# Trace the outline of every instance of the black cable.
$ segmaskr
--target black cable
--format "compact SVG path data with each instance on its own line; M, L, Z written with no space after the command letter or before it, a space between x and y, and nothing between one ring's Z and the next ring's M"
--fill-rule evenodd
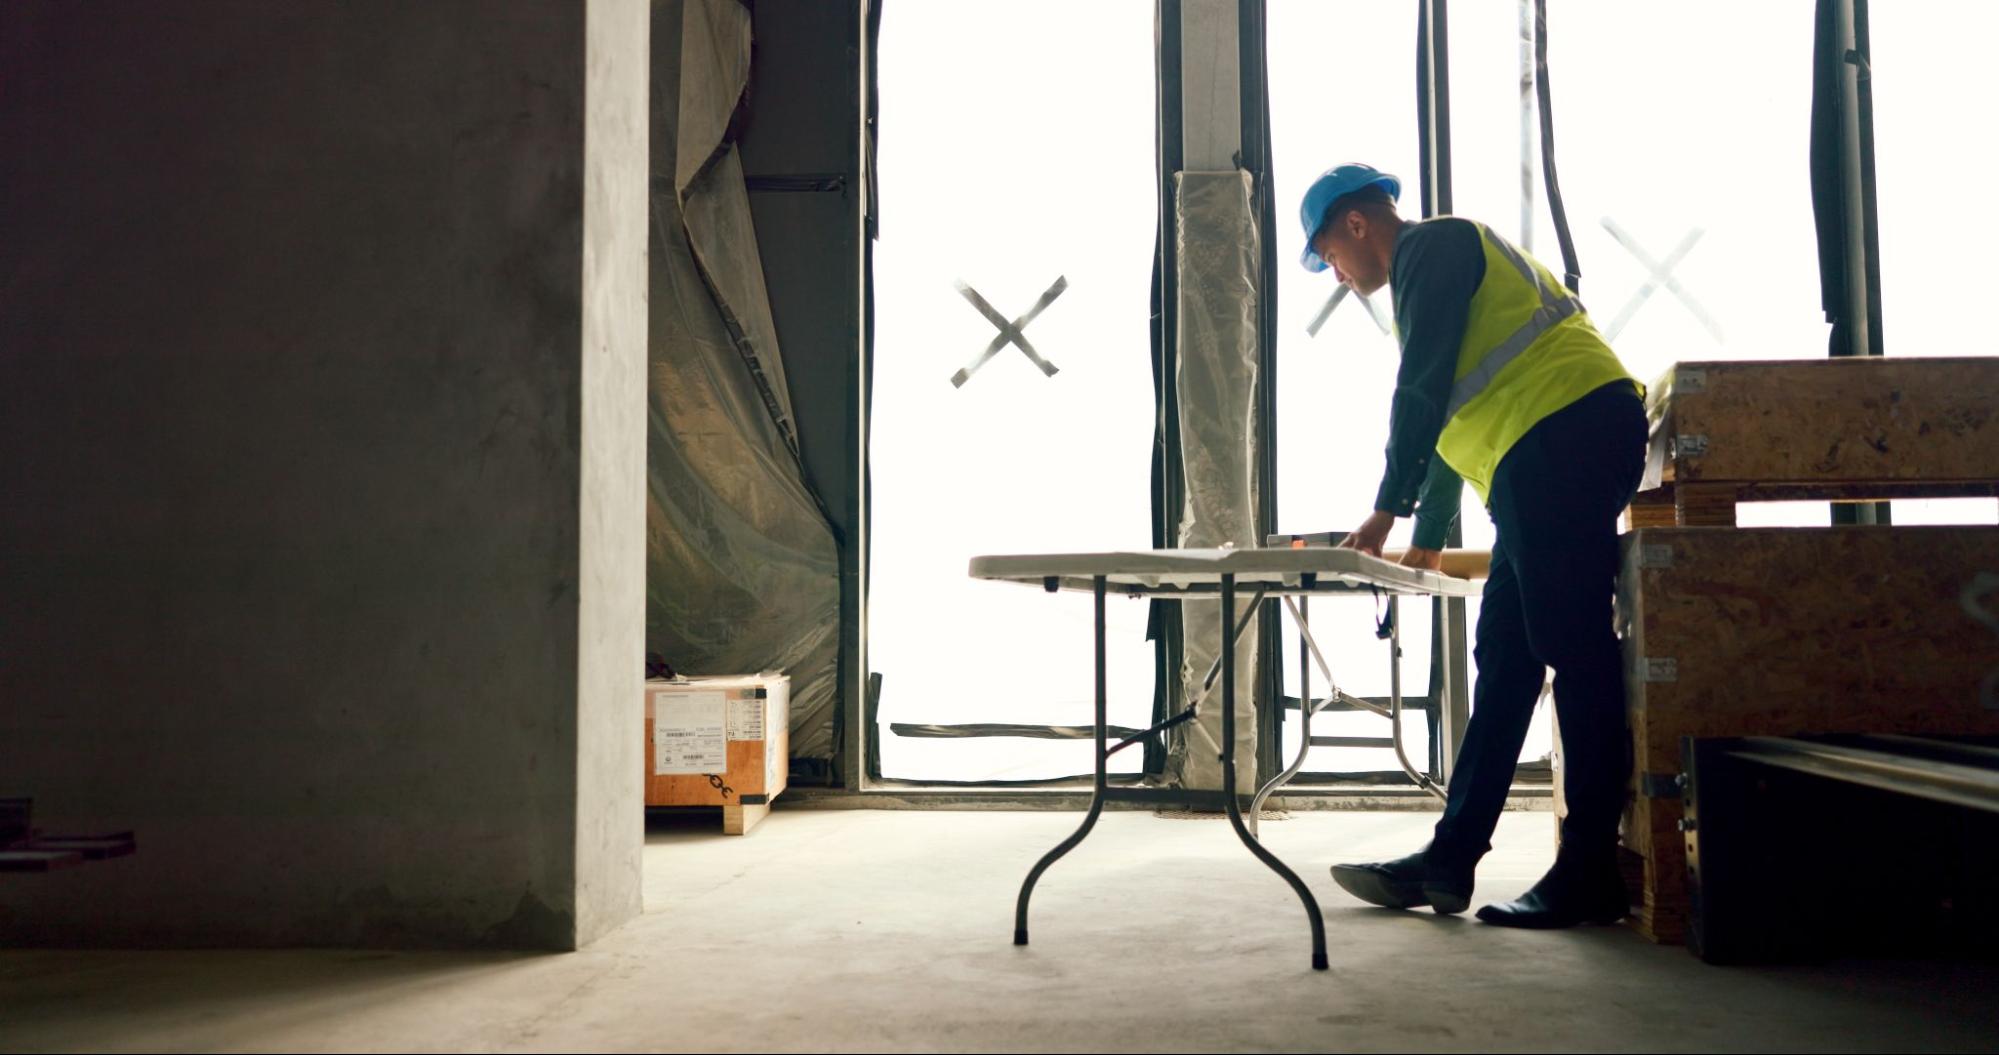
M1535 0L1535 40L1536 86L1539 114L1544 182L1565 268L1565 283L1573 294L1580 295L1580 269L1557 176L1550 88L1548 74L1546 0Z
M1198 717L1198 707L1188 707L1172 717L1158 723L1146 730L1138 732L1124 738L1120 742L1106 750L1106 757L1113 755L1125 748L1141 742L1151 743L1154 736Z
M1449 214L1452 210L1448 70L1447 0L1425 0L1419 4L1416 61L1420 181L1423 219Z

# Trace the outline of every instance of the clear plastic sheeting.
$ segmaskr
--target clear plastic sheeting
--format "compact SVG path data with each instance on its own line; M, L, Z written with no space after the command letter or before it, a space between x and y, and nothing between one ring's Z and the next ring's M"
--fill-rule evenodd
M682 12L680 33L676 149L670 165L676 190L686 189L724 147L728 130L749 78L752 56L751 17L747 6L733 0L676 0Z
M681 7L678 104L654 107L654 172L673 175L653 182L650 278L647 575L647 647L685 674L739 674L779 669L792 677L791 750L794 757L831 758L837 689L839 605L838 556L831 530L803 475L743 174L735 144L724 139L748 81L751 25L747 9L733 0L687 0ZM656 71L671 68L656 56Z
M1258 546L1254 424L1258 371L1258 236L1249 173L1230 171L1176 173L1176 228L1179 287L1178 385L1185 496L1177 542L1182 547L1247 549ZM1223 787L1220 763L1221 687L1218 681L1196 720L1185 725L1169 747L1168 778L1187 788L1219 790ZM1257 734L1254 703L1257 633L1254 619L1237 643L1235 680L1237 792L1254 793ZM1220 605L1194 602L1184 605L1183 683L1188 701L1200 697L1205 676L1220 654L1222 623ZM1247 593L1236 602L1247 609Z

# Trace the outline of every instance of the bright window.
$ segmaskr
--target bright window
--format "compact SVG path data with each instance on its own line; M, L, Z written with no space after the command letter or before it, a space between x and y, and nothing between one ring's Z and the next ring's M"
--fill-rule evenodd
M888 6L879 39L879 174L881 226L874 271L876 325L871 432L870 668L883 677L879 717L884 777L956 781L1034 779L1086 773L1094 768L1089 741L927 738L895 734L894 723L1089 725L1093 690L1090 598L968 580L966 563L975 555L1150 547L1153 414L1149 306L1157 207L1154 125L1153 8L1149 0L1110 2L929 0ZM1109 688L1113 723L1149 725L1155 676L1144 603L1113 598L1108 613ZM1060 277L1068 286L1021 333L1056 373L1049 377L1018 347L1007 344L957 388L951 382L1000 332L953 287L961 280L1008 321L1026 313ZM1136 748L1113 759L1123 771L1138 768Z
M1305 189L1324 169L1354 160L1402 177L1404 215L1421 215L1414 67L1416 4L1335 4L1312 0L1269 0L1267 49L1276 208L1278 530L1291 533L1352 530L1370 513L1381 475L1400 346L1384 327L1393 317L1387 290L1374 298L1380 321L1354 296L1324 314L1338 285L1329 272L1307 273L1297 264L1306 239L1296 211ZM1386 647L1374 639L1374 609L1365 598L1316 599L1311 609L1313 633L1342 689L1357 696L1386 696L1391 688ZM1428 689L1430 604L1403 604L1404 693L1418 697ZM1320 747L1308 754L1307 772L1394 771L1397 762L1386 749ZM1385 736L1385 720L1367 713L1333 712L1313 720L1314 735ZM1287 615L1283 625L1285 695L1296 697L1300 689L1297 633ZM1426 757L1426 722L1420 713L1406 716L1405 742L1419 766ZM1285 721L1284 759L1294 758L1300 732L1295 713ZM1405 520L1389 545L1406 545L1410 522ZM1325 695L1325 678L1312 670L1313 696Z
M1594 321L1635 375L1648 383L1681 360L1810 358L1827 355L1829 332L1822 310L1809 163L1814 0L1776 0L1754 4L1698 0L1669 5L1550 0L1548 50L1559 180L1582 273L1581 293ZM1534 196L1534 230L1522 231L1521 29L1518 3L1453 5L1450 10L1455 210L1520 241L1557 275L1564 266L1542 186L1538 114L1529 132L1528 160ZM1824 525L1831 519L1825 503L1744 505L1739 513L1743 525ZM1489 543L1490 523L1475 515L1466 519L1467 545Z
M1982 176L1999 166L1999 143L1954 115L1982 110L1995 97L1986 70L1990 42L1999 31L1999 6L1939 0L1902 0L1869 5L1884 342L1888 354L1905 356L1999 355L1999 337L1979 322L1979 308L1988 300L1989 269L1976 263L1999 235L1999 220L1975 192ZM1989 499L1895 501L1891 517L1896 524L1999 522L1999 502Z

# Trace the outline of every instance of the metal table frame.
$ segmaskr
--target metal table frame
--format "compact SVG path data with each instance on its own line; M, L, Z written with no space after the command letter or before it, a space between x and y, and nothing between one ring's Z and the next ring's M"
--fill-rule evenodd
M1109 785L1107 768L1110 755L1195 718L1218 677L1222 688L1222 736L1218 751L1226 790L1218 793L1234 831L1250 852L1290 885L1306 909L1311 930L1313 970L1328 969L1323 919L1315 898L1300 877L1258 841L1255 814L1265 800L1300 770L1311 745L1309 680L1301 697L1302 736L1296 760L1255 792L1247 821L1235 788L1236 646L1265 597L1281 596L1297 624L1306 650L1332 684L1331 670L1310 633L1302 600L1316 594L1386 595L1389 599L1393 664L1391 704L1386 709L1332 689L1327 696L1391 718L1397 760L1417 784L1440 796L1443 790L1411 765L1401 745L1400 700L1399 595L1471 596L1479 592L1476 583L1397 565L1350 550L1309 548L1233 550L1164 550L1115 553L977 557L969 566L972 577L1042 586L1048 592L1088 590L1093 596L1095 761L1091 804L1078 830L1036 861L1017 898L1014 945L1028 945L1028 905L1040 875L1089 835L1107 801L1162 801L1186 794L1176 789ZM1111 746L1108 737L1105 625L1105 599L1111 593L1181 600L1216 598L1229 617L1222 621L1223 644L1195 699L1182 711ZM1235 600L1240 579L1255 593L1239 618Z

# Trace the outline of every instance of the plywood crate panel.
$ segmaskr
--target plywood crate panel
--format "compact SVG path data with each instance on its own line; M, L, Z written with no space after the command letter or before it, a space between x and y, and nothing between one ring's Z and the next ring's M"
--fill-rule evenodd
M1653 452L1660 482L1923 481L1990 480L1999 472L1999 357L1875 358L1680 362L1650 389L1647 406L1654 422Z
M1624 651L1634 760L1634 794L1625 818L1624 843L1647 862L1646 899L1658 918L1672 924L1684 917L1684 839L1677 826L1682 814L1673 780L1682 769L1681 737L1865 732L1951 734L1999 733L1999 701L1981 699L1981 682L1999 668L1999 634L1978 613L1999 611L1999 526L1785 528L1781 529L1649 528L1626 534L1616 610ZM1676 927L1653 936L1676 941Z
M1999 494L1999 357L1874 358L1680 362L1651 386L1647 401L1651 432L1646 476L1632 510L1632 527L1668 524L1732 524L1734 502L1765 500L1859 500Z

